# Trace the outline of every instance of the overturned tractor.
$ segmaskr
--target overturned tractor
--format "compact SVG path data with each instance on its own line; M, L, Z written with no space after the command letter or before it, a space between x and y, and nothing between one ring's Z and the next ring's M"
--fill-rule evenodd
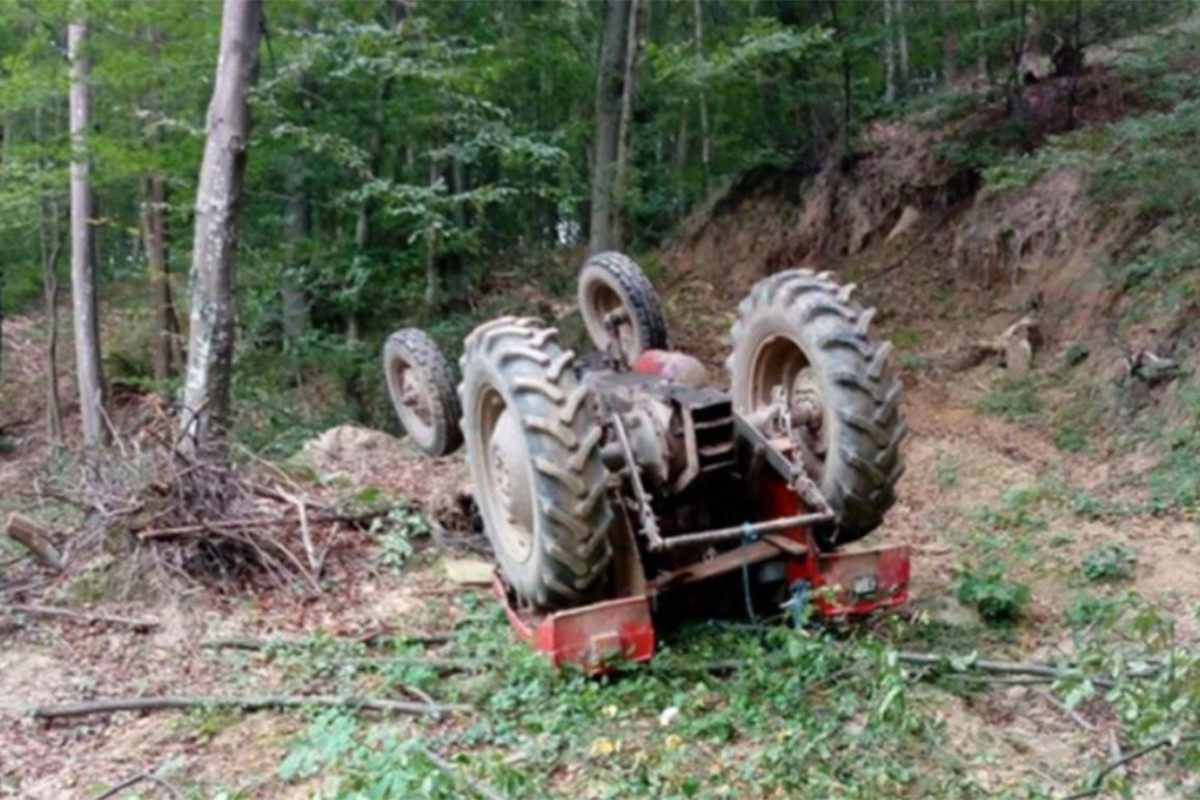
M795 269L766 277L741 303L727 366L730 390L716 389L699 360L670 350L662 308L650 283L635 262L615 252L590 257L579 275L579 305L595 351L582 358L559 345L557 331L536 319L505 317L478 326L466 339L457 394L449 364L426 334L411 328L392 335L384 351L385 372L398 415L415 443L430 456L446 455L463 443L479 510L498 563L496 590L518 632L556 660L596 665L613 656L642 661L653 654L656 620L676 612L762 616L813 609L824 616L863 614L904 602L910 568L906 547L842 549L880 526L904 468L899 448L906 429L899 408L901 387L890 362L891 346L872 337L873 312L853 300L853 286L840 286L827 274Z

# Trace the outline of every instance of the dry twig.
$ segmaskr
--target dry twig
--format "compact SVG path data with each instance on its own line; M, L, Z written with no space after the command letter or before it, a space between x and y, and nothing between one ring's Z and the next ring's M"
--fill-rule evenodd
M33 616L49 617L66 619L90 624L95 623L102 623L122 626L144 631L159 628L160 624L157 620L132 618L99 613L74 611L66 609L45 606L12 604L3 607L11 613Z
M58 706L45 706L32 709L33 716L42 720L74 718L125 711L186 710L194 708L234 708L246 711L253 711L278 708L323 706L327 707L350 708L414 715L440 715L449 712L472 711L472 706L461 704L426 704L366 697L323 695L269 695L244 697L184 696L137 697L89 701Z
M424 755L437 768L451 777L459 780L471 791L486 800L507 800L500 792L483 782L469 777L463 771L456 769L453 763L428 748L422 748Z
M178 789L163 779L149 773L140 773L125 780L96 796L93 800L105 800L115 796L125 790L145 781L153 782L161 787L173 797L178 798L183 796Z

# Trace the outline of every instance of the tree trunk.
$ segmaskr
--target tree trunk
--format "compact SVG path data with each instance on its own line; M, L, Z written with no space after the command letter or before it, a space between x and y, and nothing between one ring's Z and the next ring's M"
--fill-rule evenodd
M702 186L703 196L707 197L710 186L712 143L710 132L709 112L705 90L700 89L699 96L700 127L701 139ZM703 5L702 0L694 0L694 45L697 56L703 56Z
M437 313L440 302L441 288L436 256L436 233L431 225L425 236L426 252L426 283L424 301L424 308L426 321L432 321ZM436 186L440 176L437 160L430 157L428 180L431 187Z
M231 369L235 335L234 276L242 182L245 169L250 122L248 95L256 73L262 18L262 0L224 0L219 54L214 89L207 115L207 139L197 189L191 282L192 290L189 346L181 424L185 448L201 449L221 441L230 413Z
M900 94L906 96L910 74L909 46L905 13L905 0L895 0L895 13L897 25L897 33L899 64L899 72Z
M303 250L311 230L311 207L308 195L306 158L304 153L298 149L291 152L286 180L287 201L284 224L284 242L285 258L284 275L281 290L283 310L283 326L285 345L290 347L307 332L311 323L311 312L309 298L304 288L305 260Z
M631 0L625 45L625 52L620 119L618 130L618 146L613 187L612 239L614 247L619 250L625 247L624 209L632 147L632 126L633 104L636 93L636 81L638 54L639 19L646 7L637 0Z
M977 29L979 33L979 44L976 56L976 68L978 77L985 80L989 74L989 67L987 45L985 34L987 27L987 15L985 5L985 0L975 0L975 9L977 21Z
M39 227L39 239L43 285L43 298L48 325L46 362L47 438L52 448L60 448L63 442L60 389L57 370L59 325L58 308L58 263L63 247L63 243L58 233L57 212L53 204L43 201L41 207L41 221ZM40 108L36 113L40 116Z
M68 49L71 71L69 130L73 149L70 174L71 274L77 373L84 444L88 451L106 445L109 438L104 413L104 386L100 351L93 249L94 242L90 228L93 198L90 183L90 171L85 138L90 125L90 63L84 52L89 27L82 20L68 23Z
M895 102L896 98L895 22L894 17L894 6L895 0L883 0L884 22L885 97L885 102L890 104Z
M942 59L942 76L944 85L951 85L958 77L958 55L959 49L955 15L951 0L938 0L938 10L942 27L941 43Z
M631 9L631 0L608 0L605 4L605 24L599 59L594 137L594 149L589 236L589 252L595 253L610 249L613 245L612 218L613 202L613 181L619 143L622 91L622 70Z
M174 338L178 330L169 278L169 263L166 232L166 211L168 207L167 187L165 179L159 173L153 173L143 178L143 199L141 224L154 306L155 334L152 357L154 379L164 381L173 376L175 367L175 345Z

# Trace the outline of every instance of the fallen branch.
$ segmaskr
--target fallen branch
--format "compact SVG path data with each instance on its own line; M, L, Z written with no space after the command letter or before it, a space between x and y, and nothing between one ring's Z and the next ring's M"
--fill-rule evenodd
M1082 716L1079 712L1063 703L1048 690L1041 690L1039 693L1044 699L1066 717L1083 729L1090 732L1095 732L1095 726Z
M437 768L451 777L460 781L475 794L488 800L507 800L502 794L487 784L469 777L462 770L456 769L454 764L428 748L422 748L422 751L428 760Z
M1200 742L1200 733L1174 738L1163 739L1152 743L1118 759L1112 761L1093 779L1090 788L1063 798L1066 800L1080 800L1100 794L1103 790L1104 779L1110 774L1123 768L1128 764L1144 756L1160 749L1177 746L1184 743Z
M66 609L44 606L12 604L3 607L11 613L32 616L51 617L71 620L90 624L95 623L102 623L122 626L144 631L159 628L161 623L156 620L132 618L89 612L79 612Z
M105 800L115 796L125 790L145 781L150 781L160 786L173 797L178 798L183 796L178 789L163 779L149 773L140 773L129 778L114 786L93 798L93 800Z
M1069 672L1052 665L1026 662L1010 662L980 659L968 663L965 669L954 671L963 672L971 670L1011 675L1034 676L1052 680L1057 680L1072 676ZM952 667L950 657L936 654L899 651L898 656L900 662L912 665ZM1136 679L1152 677L1161 669L1161 665L1151 664L1146 669L1129 673L1127 677ZM1092 684L1100 688L1111 688L1113 684L1112 680L1101 678L1088 678Z
M462 704L430 704L365 697L321 695L281 695L244 697L184 696L138 697L90 701L58 706L44 706L33 709L32 714L35 718L44 719L74 718L125 711L187 710L195 708L233 708L245 711L253 711L277 708L308 707L316 706L360 709L414 715L439 715L452 712L473 710L471 706Z
M311 637L295 636L282 636L269 639L250 637L229 637L206 640L200 643L200 647L206 649L227 649L257 651L281 648L299 648L308 646L314 641ZM365 635L356 637L345 637L348 643L364 644L369 646L391 638L418 644L442 644L451 640L453 634L438 632L429 633L373 631Z
M298 497L280 492L284 497L296 507L299 519L303 544L312 573L319 577L323 565L317 555L313 540L308 518L306 503Z
M62 557L50 542L52 531L42 524L22 514L14 512L9 517L5 526L6 535L26 548L39 563L55 572L61 572L63 568Z
M138 538L144 540L167 538L183 535L204 533L216 530L250 528L260 528L294 523L294 519L275 517L258 517L215 521L160 528L147 528L136 531Z

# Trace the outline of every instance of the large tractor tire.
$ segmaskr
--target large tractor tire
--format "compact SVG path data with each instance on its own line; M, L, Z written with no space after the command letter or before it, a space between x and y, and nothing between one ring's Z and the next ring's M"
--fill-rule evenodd
M450 365L437 345L424 331L413 327L394 332L388 337L383 350L383 364L389 395L400 422L415 445L427 455L435 457L449 455L463 443L459 423L461 410Z
M891 363L892 345L878 340L868 330L876 310L863 308L852 297L854 285L840 286L827 274L798 269L775 274L759 282L739 307L739 318L732 329L733 351L727 362L735 409L751 419L773 404L786 403L790 419L800 420L792 434L807 442L811 475L836 513L836 521L813 530L820 544L828 548L860 539L879 526L895 499L895 487L905 468L899 447L907 429L899 410L902 389Z
M590 257L582 267L578 281L578 300L581 313L590 338L597 349L605 353L612 347L626 365L631 365L642 352L649 349L668 349L668 340L666 326L659 299L652 285L639 266L632 260L618 252L604 252ZM613 333L614 326L616 330L615 343Z
M588 401L588 390L570 368L575 355L558 347L556 329L543 327L539 320L507 317L477 327L467 339L462 364L463 381L460 389L468 466L486 534L508 583L528 604L550 610L573 607L596 599L606 584L607 567L612 557L608 536L614 518L607 492L607 472L599 457L603 430Z

